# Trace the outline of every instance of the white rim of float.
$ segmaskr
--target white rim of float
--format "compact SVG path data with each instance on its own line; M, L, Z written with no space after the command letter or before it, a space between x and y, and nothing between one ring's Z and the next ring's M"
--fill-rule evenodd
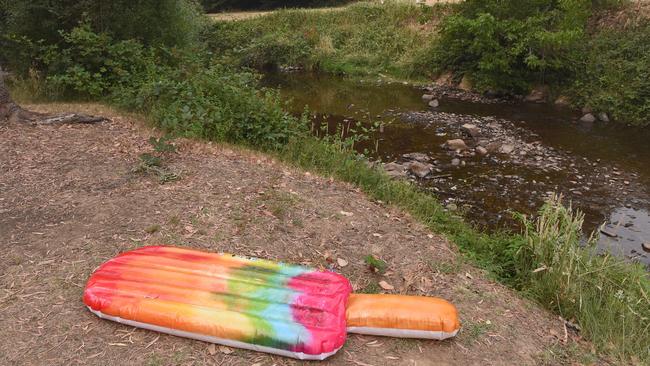
M206 335L179 330L131 320L121 318L105 314L88 307L91 312L101 318L127 325L168 334L227 346L237 348L289 357L301 360L323 360L333 355L339 351L341 347L331 352L314 355L301 352L293 352L285 350L228 339L215 337Z
M347 327L347 332L350 333L379 336L385 336L401 338L414 338L423 339L444 340L456 336L459 330L458 329L452 332L437 331L415 330L392 328L362 327Z

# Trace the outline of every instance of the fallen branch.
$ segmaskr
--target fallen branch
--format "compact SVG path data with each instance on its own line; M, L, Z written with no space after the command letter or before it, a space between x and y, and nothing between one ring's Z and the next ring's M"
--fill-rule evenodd
M50 124L87 124L108 121L106 117L88 115L75 113L70 113L54 115L39 113L26 110L14 102L4 82L4 76L6 75L0 67L0 122L16 122L21 123Z

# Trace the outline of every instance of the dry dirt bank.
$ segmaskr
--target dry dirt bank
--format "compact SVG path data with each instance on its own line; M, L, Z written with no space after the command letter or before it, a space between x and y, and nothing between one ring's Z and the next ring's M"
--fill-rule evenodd
M147 139L154 133L134 117L120 116L106 107L95 105L39 105L26 107L41 111L72 110L109 116L112 122L95 125L53 126L0 125L0 309L0 365L291 365L299 362L247 351L211 347L205 343L132 328L96 318L86 310L80 298L86 279L100 263L123 251L148 244L173 244L213 251L222 251L324 267L333 266L350 279L356 290L377 289L376 283L382 279L395 286L395 293L440 296L455 302L462 314L463 330L456 339L442 342L351 336L343 350L323 364L340 365L519 365L569 362L552 356L574 346L570 329L565 346L565 328L559 319L487 278L485 274L464 262L444 238L431 233L404 213L371 200L351 186L292 169L265 156L220 145L178 140L179 152L168 159L170 168L182 172L180 180L161 185L155 177L133 172L141 153L152 151ZM384 277L370 273L362 261L369 253L384 259L390 267ZM338 256L349 262L344 268L335 267Z

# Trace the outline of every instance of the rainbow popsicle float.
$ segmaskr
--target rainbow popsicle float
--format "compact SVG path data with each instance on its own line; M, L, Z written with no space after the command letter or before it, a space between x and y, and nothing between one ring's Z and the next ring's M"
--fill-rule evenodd
M334 354L344 345L347 331L370 334L439 339L443 339L456 334L459 324L455 307L446 301L432 298L385 295L351 295L351 286L346 278L336 273L270 261L166 246L148 246L124 253L104 263L91 275L84 292L84 302L92 312L100 317L133 326L224 345L308 360L322 360ZM415 302L409 306L408 298Z

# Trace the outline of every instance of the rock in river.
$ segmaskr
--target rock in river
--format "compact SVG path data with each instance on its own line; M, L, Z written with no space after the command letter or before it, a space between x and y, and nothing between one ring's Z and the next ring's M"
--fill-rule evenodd
M439 101L436 99L432 99L434 100L431 100L428 104L430 107L435 108L439 107Z
M476 149L476 153L481 156L484 156L488 154L488 150L484 147L482 146L478 146Z
M425 94L423 95L422 96L422 100L426 102L428 102L434 99L435 98L434 95L430 94Z
M596 121L596 117L591 113L587 113L581 117L579 121L583 123L593 123Z
M406 168L404 165L393 162L385 164L384 163L383 167L387 174L392 177L395 178L404 176L406 172Z
M524 99L525 102L536 103L543 103L546 101L548 93L548 87L546 86L538 86L533 89Z
M649 252L650 252L650 242L646 242L642 244L642 247L644 251Z
M600 231L601 233L609 237L610 237L614 238L618 236L616 227L615 227L611 225L606 225L602 227L601 226Z
M515 148L515 146L511 144L504 144L499 148L499 152L505 154L509 154L513 152Z
M465 150L468 148L465 142L461 139L451 139L453 140L448 140L445 144L446 148L452 150Z
M461 164L461 163L460 159L456 158L454 158L453 160L452 158L451 165L453 166L457 166Z
M611 121L610 120L608 114L604 112L602 112L598 114L598 119L601 121L606 123Z
M473 138L475 138L479 136L481 132L480 128L473 124L466 123L461 126L461 130L468 134L469 135Z
M410 160L422 162L427 162L431 159L430 158L427 154L416 152L412 153L407 153L402 155L402 157L408 160Z
M431 173L432 166L428 164L426 164L416 161L412 162L408 165L408 167L409 171L415 175L420 178L424 178L425 177L430 173Z

